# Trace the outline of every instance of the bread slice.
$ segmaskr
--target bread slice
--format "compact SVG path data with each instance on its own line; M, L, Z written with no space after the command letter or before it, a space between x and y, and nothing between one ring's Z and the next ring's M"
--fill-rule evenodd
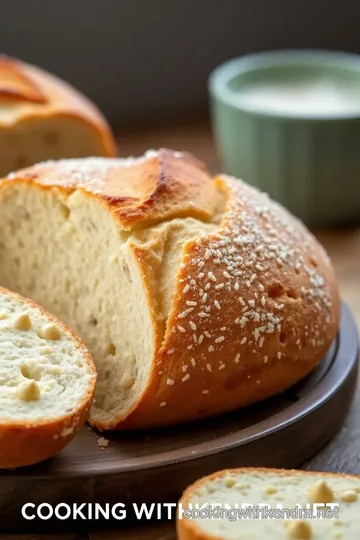
M32 298L63 320L83 339L93 356L98 372L96 399L89 419L98 429L143 428L167 425L212 416L261 400L284 390L309 373L319 362L336 336L339 318L339 297L334 270L324 250L310 233L294 218L264 195L240 181L226 176L210 178L204 165L188 154L162 149L134 159L90 159L47 162L10 175L0 182L0 284Z
M71 157L98 156L116 156L116 147L110 128L101 114L91 102L69 85L41 69L7 57L0 57L0 176L22 167L28 166L41 160Z
M54 455L70 442L85 421L92 402L96 377L95 370L91 356L81 341L62 323L29 300L0 288L0 468L11 468L34 464Z
M187 489L180 500L177 528L178 540L286 540L299 539L330 540L334 539L349 540L358 540L360 536L360 522L358 518L360 509L360 477L356 476L306 471L246 468L224 470L199 480ZM234 518L230 520L228 515L223 514L223 519L207 519L206 512L203 519L193 519L182 512L186 509L215 508L217 504L223 509L232 509ZM257 519L255 514L242 515L236 511L245 510L247 503L253 512L262 505L279 512L277 520L274 514L259 513ZM296 506L308 512L308 514L296 514ZM326 509L329 513L327 519L323 513ZM315 518L310 519L310 512ZM287 513L291 510L293 514Z

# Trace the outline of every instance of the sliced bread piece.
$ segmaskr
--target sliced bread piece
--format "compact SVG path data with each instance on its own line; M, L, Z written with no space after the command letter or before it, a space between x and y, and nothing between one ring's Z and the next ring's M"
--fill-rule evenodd
M0 287L0 468L13 468L37 463L55 454L71 441L86 420L92 402L96 379L95 369L91 356L81 341L65 325L32 302Z
M225 470L199 480L189 487L184 493L180 501L177 523L178 540L288 540L297 539L330 540L334 539L355 540L360 539L360 522L358 517L360 509L360 477L356 476L316 472L254 468L242 468ZM233 521L224 513L221 519L207 519L205 511L202 518L186 516L185 510L191 510L216 508L217 504L220 509L235 511ZM251 512L265 505L271 510L286 513L276 519L273 514L259 513L257 519L255 514L240 514L247 504L251 505ZM318 518L311 518L305 514L286 514L295 509L297 505ZM325 510L329 513L324 517Z

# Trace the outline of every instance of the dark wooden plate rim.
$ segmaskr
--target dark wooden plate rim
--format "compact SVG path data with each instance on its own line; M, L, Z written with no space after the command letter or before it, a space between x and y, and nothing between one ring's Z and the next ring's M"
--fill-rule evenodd
M298 401L267 419L217 438L215 448L212 440L193 445L191 452L186 449L178 449L149 456L146 460L146 469L165 467L177 463L194 461L238 447L278 431L284 430L292 424L301 420L311 414L333 397L346 382L357 365L359 354L358 338L356 325L348 307L342 302L340 327L338 336L330 349L334 351L331 357L330 365L320 381L312 388L307 389L307 382L303 383L299 388ZM129 466L122 468L116 463L108 463L107 468L102 467L91 471L91 476L97 476L107 474L124 474L144 469L144 458L135 458ZM16 471L1 471L0 478L18 478L49 479L49 474L30 468L28 469L20 469ZM77 472L64 470L61 477L87 477L85 469ZM179 426L179 429L186 429L186 426Z

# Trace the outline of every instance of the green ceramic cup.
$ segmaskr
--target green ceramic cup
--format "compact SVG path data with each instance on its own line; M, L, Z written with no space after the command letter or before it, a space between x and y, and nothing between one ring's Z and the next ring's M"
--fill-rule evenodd
M209 83L214 133L224 172L238 177L268 193L310 226L317 227L341 225L360 220L360 56L340 52L320 51L278 51L251 55L230 61L220 66L212 73Z

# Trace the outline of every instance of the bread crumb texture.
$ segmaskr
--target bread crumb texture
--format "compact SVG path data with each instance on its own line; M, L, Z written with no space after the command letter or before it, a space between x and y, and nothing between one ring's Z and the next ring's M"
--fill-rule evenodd
M237 540L241 538L252 540L263 538L269 540L311 539L318 540L330 540L336 538L347 540L358 540L360 536L360 522L358 518L360 506L357 496L360 491L360 477L301 471L290 471L270 469L235 469L221 472L200 480L186 490L180 502L186 508L197 504L203 506L227 503L230 507L235 508L243 503L248 503L252 505L267 504L273 508L278 508L280 494L282 508L291 509L300 504L304 509L308 503L312 509L314 503L326 499L339 505L339 519L250 519L233 521L208 519L190 520L178 520L178 540L193 540L206 537L221 540ZM309 493L315 493L317 501L309 502ZM349 497L345 495L351 493Z
M91 420L100 430L121 426L133 428L163 425L210 416L255 402L284 390L309 373L320 361L336 335L339 318L339 299L334 271L324 250L304 226L276 203L241 181L226 176L210 177L202 163L186 153L161 150L149 152L140 158L114 159L93 158L43 163L5 178L0 184L0 227L3 232L0 244L0 284L33 298L67 323L85 342L94 358L98 373L96 400L91 412Z
M27 425L55 421L71 414L84 400L89 392L94 376L87 364L83 349L69 331L63 331L58 339L52 342L50 348L46 337L40 337L39 329L54 327L60 331L53 321L49 321L49 316L34 305L0 288L0 311L3 315L0 320L0 421L2 425L14 423Z

